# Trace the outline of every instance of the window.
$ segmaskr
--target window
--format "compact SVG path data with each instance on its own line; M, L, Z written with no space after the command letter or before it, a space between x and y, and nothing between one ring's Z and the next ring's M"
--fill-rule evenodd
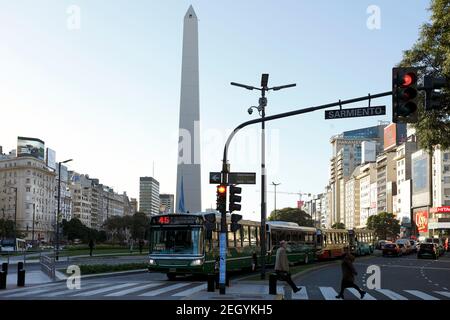
M444 183L450 183L450 176L446 176L445 178L444 176Z
M256 231L254 226L251 226L250 229L250 244L251 246L255 246L257 245L256 240Z
M236 243L236 247L242 247L242 228L236 232L235 235Z
M444 191L444 195L446 196L450 196L450 188L445 188Z
M31 192L31 188L30 187L26 187L26 192Z
M249 232L249 226L244 226L242 227L243 231L243 246L245 247L250 245Z

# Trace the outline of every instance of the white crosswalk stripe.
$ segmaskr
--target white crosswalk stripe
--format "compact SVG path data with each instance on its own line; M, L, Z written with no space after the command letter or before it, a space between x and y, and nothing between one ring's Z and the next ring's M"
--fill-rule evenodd
M90 291L84 292L78 294L72 295L73 297L82 296L91 296L106 292L111 291L118 289L120 289L132 286L137 284L135 283L126 283L124 284L116 285Z
M392 300L408 300L407 298L390 290L386 289L376 289L376 291L381 293L383 294Z
M17 293L10 295L7 296L8 298L23 297L36 295L41 293L46 292L50 290L52 290L52 288L42 288L44 289L28 290L24 292L18 293Z
M361 300L360 297L361 296L359 292L354 288L348 288L349 291L359 299ZM373 296L368 293L367 292L362 300L377 300L377 299L373 297Z
M90 290L95 288L104 287L108 285L107 283L97 283L97 284L86 286L86 287L82 285L80 289L68 289L67 287L63 290L47 293L42 294L41 296L46 297L53 297L60 296L66 294L73 293L77 293L83 290Z
M299 292L291 294L293 299L304 300L308 300L309 298L308 296L306 287L302 286L298 286L302 289Z
M49 285L48 284L22 288L11 289L7 289L0 291L0 296L4 294L7 295L12 294L10 293L22 292L25 290L31 289L54 288L59 287L60 283L57 284L53 284Z
M191 283L178 283L159 289L150 291L140 295L138 296L156 296L161 294L167 292L189 285Z
M441 300L435 297L420 291L416 290L403 290L406 292L410 294L418 297L424 300Z
M446 297L450 298L450 292L448 291L435 291L435 293L437 293Z
M198 292L207 288L207 284L203 284L198 286L179 292L178 292L172 295L173 296L187 296Z
M334 288L330 287L319 287L319 289L321 292L323 296L326 300L340 300L342 299L337 299L336 297L338 294L335 290Z
M153 287L163 284L161 283L151 283L149 284L132 288L123 290L109 294L106 295L106 297L114 297L123 296L132 293L136 292Z

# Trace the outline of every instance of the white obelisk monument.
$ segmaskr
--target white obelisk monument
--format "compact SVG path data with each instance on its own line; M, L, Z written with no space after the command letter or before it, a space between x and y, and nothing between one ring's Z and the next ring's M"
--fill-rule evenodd
M198 44L198 19L192 6L190 6L184 18L181 84L179 126L179 137L177 179L176 204L176 213L188 212L192 213L201 211L201 178L200 155L200 132L199 87L199 67Z

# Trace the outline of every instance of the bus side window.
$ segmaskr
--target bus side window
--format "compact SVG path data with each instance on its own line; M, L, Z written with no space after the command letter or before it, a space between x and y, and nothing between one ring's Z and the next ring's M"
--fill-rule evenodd
M260 244L260 227L255 227L255 234L256 242L256 246L259 246Z
M228 248L232 248L235 247L234 235L235 234L231 232L231 225L229 224L227 225L228 233L227 232L228 240Z
M235 235L236 243L236 247L240 247L238 248L242 247L241 236L241 232L242 228L239 229L241 230L236 231Z
M250 246L256 246L256 239L255 228L254 226L250 226Z

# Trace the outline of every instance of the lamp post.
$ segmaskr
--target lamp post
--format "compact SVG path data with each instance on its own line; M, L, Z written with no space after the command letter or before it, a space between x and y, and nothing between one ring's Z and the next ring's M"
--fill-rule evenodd
M276 198L277 192L276 194L277 186L281 184L282 183L278 183L272 182L272 184L274 187L274 214L276 214Z
M10 187L10 188L15 190L15 204L14 221L14 241L16 241L17 235L17 213L18 195L18 188L16 187Z
M58 201L57 206L56 225L56 249L55 260L58 261L59 259L59 225L60 207L61 187L61 166L63 163L67 163L73 160L74 159L70 159L62 162L59 162L58 167Z
M33 213L32 228L32 245L34 248L35 243L34 239L35 227L35 203L33 203Z
M261 232L260 236L261 240L261 279L265 279L265 267L266 261L265 261L267 253L266 250L266 217L267 213L266 194L266 179L265 156L265 117L266 119L265 108L267 105L267 99L265 95L267 91L271 90L275 91L296 86L296 84L283 85L269 88L268 83L269 74L262 74L261 79L261 87L257 88L252 86L231 82L232 85L244 88L248 90L257 90L261 91L261 96L259 99L259 107L253 106L248 109L248 113L252 114L254 108L258 111L262 119L261 123L262 127L261 138Z

